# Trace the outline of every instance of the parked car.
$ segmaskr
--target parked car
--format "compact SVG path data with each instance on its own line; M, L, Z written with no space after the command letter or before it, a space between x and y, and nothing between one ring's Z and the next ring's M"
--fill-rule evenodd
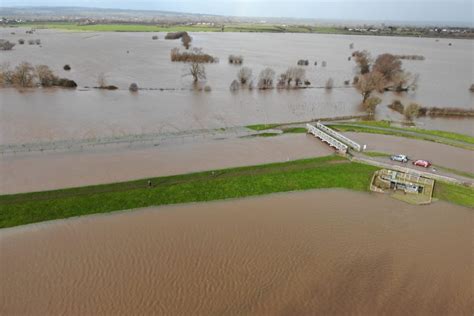
M389 158L393 161L396 161L405 163L408 162L409 159L408 158L406 155L398 154L400 155L394 155Z
M413 162L413 165L422 167L427 168L431 166L432 165L431 162L424 160L417 160Z

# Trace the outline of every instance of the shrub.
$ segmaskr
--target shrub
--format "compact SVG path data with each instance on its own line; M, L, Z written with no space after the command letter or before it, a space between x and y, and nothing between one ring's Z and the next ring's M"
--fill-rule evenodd
M40 39L36 39L35 42L36 45L40 45L41 44L41 40Z
M344 85L350 85L350 80L345 80L344 83Z
M153 35L152 38L152 40L158 40L158 36L157 35Z
M129 87L129 91L133 92L137 92L139 89L137 84L135 83L131 83Z
M420 107L418 104L414 103L410 103L404 110L404 115L406 119L411 121L414 118L418 117L420 113Z
M404 114L405 109L403 104L398 100L394 100L391 104L388 105L389 108L401 114Z
M8 63L5 63L0 66L0 86L4 87L12 84L13 71L10 68Z
M312 83L308 80L305 80L304 83L306 86L310 86L311 84Z
M211 92L212 89L211 86L207 85L204 87L204 91L207 92Z
M353 84L356 85L357 84L359 80L359 76L354 76L353 80Z
M354 49L354 43L350 43L349 47L351 50Z
M300 59L299 61L298 59L297 65L300 66L307 66L309 65L309 61L307 60Z
M242 67L237 74L237 77L239 81L241 84L244 84L248 83L252 76L252 71L250 68L246 67Z
M9 42L11 41L1 39L0 42L0 50L6 51L8 50L12 50L12 49L15 45L16 44Z
M474 84L471 84L470 89L468 89L472 92L474 92Z
M274 70L268 67L261 71L259 75L258 88L261 89L269 89L273 88L273 82L275 74Z
M171 51L170 58L171 56L171 61L176 62L190 62L207 63L211 63L216 62L219 60L218 59L208 54L204 54L201 49L197 48L192 48L194 49L190 52L184 52L180 53L179 48L173 48Z
M328 90L334 89L333 88L334 82L332 78L329 78L326 83L325 85L325 89Z
M365 74L369 72L370 72L371 62L372 64L370 53L364 50L365 51L356 51L352 53L352 57L354 57L355 61L358 66L360 74Z
M326 67L327 66L327 62L326 61L322 61L322 67Z
M239 82L237 80L233 80L230 86L230 89L231 91L235 91L239 90L240 86Z
M69 64L65 64L67 65L64 65L63 69L66 71L72 70L71 69L71 68Z
M165 39L170 40L178 39L182 38L185 34L189 34L186 32L169 32L171 33L167 33L167 36L166 34Z
M22 45L25 43L25 40L23 39L19 39L18 42L21 46Z
M240 56L233 55L229 55L228 60L230 64L239 64L239 65L243 63L243 57L239 55Z
M101 88L105 88L107 86L106 77L104 73L99 73L97 80L98 87Z
M38 79L41 86L46 87L50 87L54 85L57 81L58 79L47 65L39 65L35 67L36 73L36 75Z
M32 39L28 40L28 42L29 45L34 45L35 43L36 42Z
M57 86L68 88L76 88L77 86L76 82L72 80L64 78L61 78L57 80L54 85Z

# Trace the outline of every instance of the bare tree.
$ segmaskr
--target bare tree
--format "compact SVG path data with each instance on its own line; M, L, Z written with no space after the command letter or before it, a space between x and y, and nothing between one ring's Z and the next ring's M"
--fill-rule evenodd
M365 104L370 97L373 92L376 91L382 92L384 87L384 79L382 74L378 72L370 72L363 75L359 76L358 82L356 83L356 87L362 95L363 99L362 103Z
M205 68L202 64L195 62L194 62L190 64L188 75L190 75L193 77L193 81L196 82L201 79L206 79L206 75Z
M370 53L364 50L365 51L355 51L352 55L353 58L354 56L355 61L358 66L360 74L365 74L369 72L370 72L371 65L372 61L371 58Z
M39 65L35 67L36 71L36 75L38 79L40 84L44 87L50 87L54 85L58 79L47 65Z
M189 49L190 45L192 41L192 37L186 32L186 34L185 32L181 38L181 41L183 45L186 49Z
M394 90L398 92L407 91L412 90L413 91L417 89L419 76L418 74L414 75L408 72L401 71L396 73L392 79L392 85L386 89L390 90Z
M27 62L22 62L22 63L15 67L15 69L12 75L12 84L16 85L20 87L32 87L34 84L34 80L36 76L34 67L29 63Z
M326 81L325 88L327 90L329 90L333 89L334 83L333 79L331 78L330 78Z
M18 42L21 46L22 45L25 43L25 40L23 39L19 39Z
M387 82L391 82L396 75L402 71L402 62L395 56L391 54L386 53L378 56L372 68L373 70L381 73L384 77Z
M105 88L107 86L107 82L105 74L102 72L100 73L99 74L97 80L98 87L101 88Z
M129 91L132 92L137 92L139 89L137 84L135 83L131 83L129 87Z
M269 89L273 87L273 82L275 75L275 71L272 69L268 67L267 67L260 72L259 77L258 88L261 89Z
M237 64L239 65L243 63L243 57L239 55L229 55L228 60L230 64Z
M13 72L10 68L10 64L8 63L2 63L0 66L0 86L7 86L12 84Z
M377 97L372 97L368 99L363 103L363 106L369 115L373 115L375 112L376 107L381 103L381 99Z
M238 81L237 80L233 80L230 86L230 90L232 91L236 91L239 90L240 86Z
M474 92L474 84L471 84L470 89L468 89L472 92Z
M249 81L252 77L252 71L250 68L246 67L242 67L239 71L237 75L237 77L239 81L241 84L245 84L249 82Z

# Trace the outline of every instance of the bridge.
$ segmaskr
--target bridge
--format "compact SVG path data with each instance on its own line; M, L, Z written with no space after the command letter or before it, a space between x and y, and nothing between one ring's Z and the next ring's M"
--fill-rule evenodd
M359 152L365 150L366 146L367 145L361 145L345 136L326 126L320 122L319 121L316 123L316 127L322 131L343 143L347 145L353 149Z
M335 148L337 150L342 153L347 153L348 147L348 146L343 143L335 138L331 136L327 133L321 130L310 124L306 124L307 131L311 134L318 138L322 141L326 143L330 146Z

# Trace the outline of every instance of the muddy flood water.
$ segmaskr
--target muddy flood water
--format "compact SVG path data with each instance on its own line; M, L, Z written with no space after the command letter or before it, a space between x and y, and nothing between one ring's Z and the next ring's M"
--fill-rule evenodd
M57 221L9 229L0 230L1 254L0 313L4 315L36 314L101 315L163 314L170 315L348 315L473 315L472 210L439 202L425 207L414 207L381 195L372 195L341 190L326 190L279 194L263 197L210 203L170 206Z
M369 50L374 57L385 52L396 54L416 54L425 56L425 61L403 61L404 68L411 73L421 75L416 93L401 94L385 93L382 104L377 108L377 118L402 120L402 116L385 107L395 99L414 100L424 106L474 108L474 94L470 92L474 62L472 40L382 37L306 34L193 33L193 45L220 59L219 63L206 65L207 82L212 88L211 92L192 91L192 79L185 75L187 68L186 64L170 62L170 49L180 46L180 41L164 40L164 34L159 34L159 40L153 41L151 33L122 33L66 32L39 29L34 35L24 34L23 29L17 29L15 35L10 35L11 29L0 29L0 37L17 42L18 38L40 38L43 45L16 45L14 50L2 52L0 60L14 66L23 61L50 66L59 76L75 80L79 86L78 90L42 89L19 91L9 88L0 90L0 144L19 144L43 141L108 137L133 134L162 133L238 126L261 123L306 121L317 118L362 114L360 93L351 87L345 87L343 82L355 76L355 63L347 58L352 54L348 44L354 43L357 50ZM232 94L228 87L241 67L228 64L227 58L231 53L244 55L244 65L252 68L255 82L263 67L272 67L278 75L301 59L310 59L310 65L306 67L307 79L312 82L313 89L272 91L242 90ZM472 120L423 119L418 122L423 127L456 131L474 135ZM96 86L99 73L104 73L108 83L119 87L119 91L100 91L83 87ZM153 90L142 90L134 95L127 89L132 82L138 83L139 87ZM330 93L322 88L330 77L334 79L335 87ZM65 64L71 65L71 71L62 70ZM321 66L322 61L328 62L326 67Z

